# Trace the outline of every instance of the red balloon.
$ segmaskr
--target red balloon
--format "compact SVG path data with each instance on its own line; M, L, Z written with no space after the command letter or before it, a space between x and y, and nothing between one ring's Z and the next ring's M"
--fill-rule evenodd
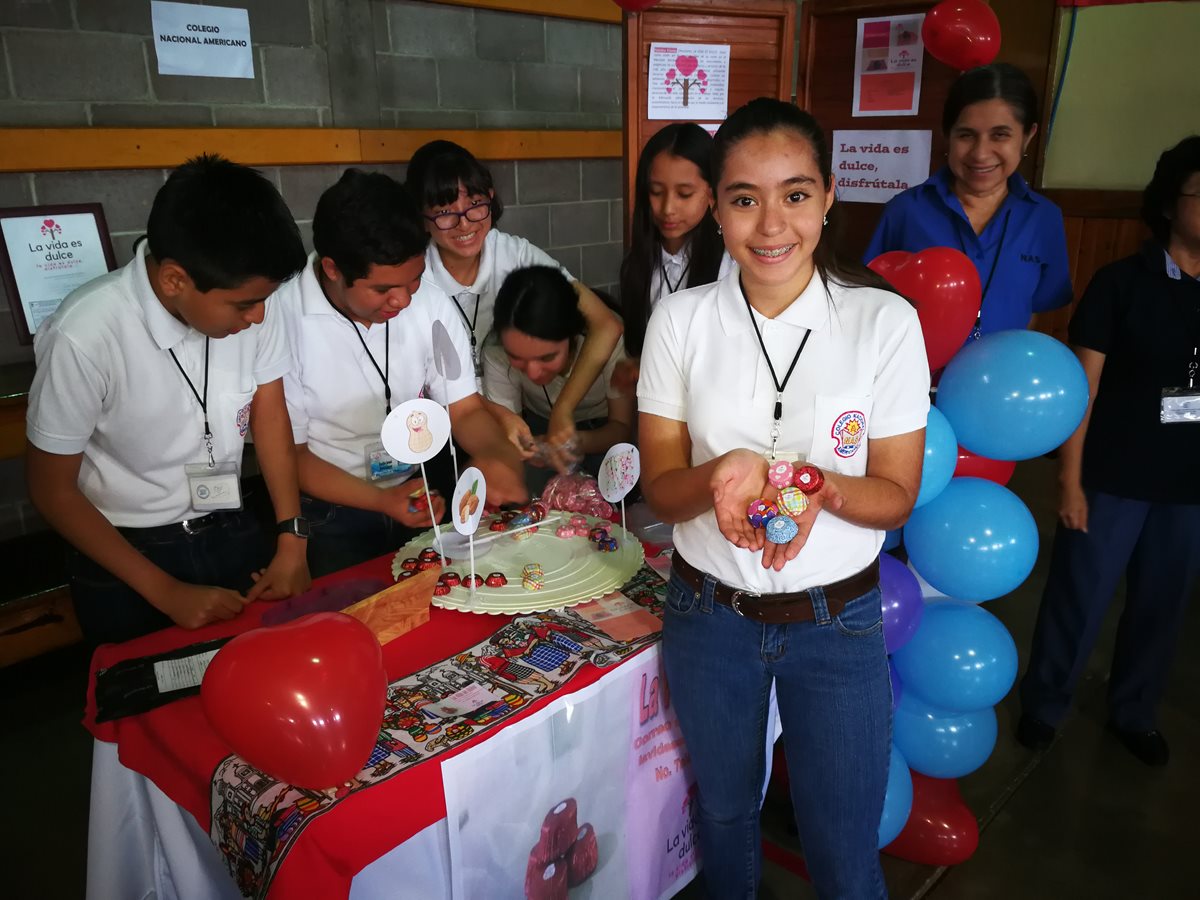
M956 780L931 778L912 770L913 798L911 811L906 824L898 837L884 848L884 853L919 864L932 866L957 865L969 859L977 849L979 838L978 824L974 815L962 800Z
M895 251L880 255L868 265L883 276L897 292L913 301L921 321L930 369L935 370L944 366L962 346L971 333L980 308L981 284L977 270L969 258L960 251L946 247L932 247L910 255L906 260L894 262Z
M654 6L662 0L614 0L615 3L624 10L632 12L638 12L646 10Z
M895 268L906 261L913 255L909 251L894 250L885 252L874 258L867 266L876 273L886 279Z
M251 630L234 638L219 651L208 666L201 685L201 699L206 716L219 737L248 762L274 778L306 789L321 790L342 784L358 774L370 756L382 725L388 681L379 644L373 633L358 620L341 613L315 613L279 626Z
M998 18L990 6L980 0L942 0L927 13L922 28L922 38L931 55L953 68L963 71L992 62L1000 50L1001 33Z
M976 455L960 445L958 449L958 460L953 477L974 477L987 479L1001 485L1007 485L1015 470L1016 462L995 460Z

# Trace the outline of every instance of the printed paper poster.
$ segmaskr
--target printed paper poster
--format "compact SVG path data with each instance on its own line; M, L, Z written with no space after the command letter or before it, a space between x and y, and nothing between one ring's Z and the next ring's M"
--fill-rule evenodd
M852 116L892 116L917 115L919 106L924 47L921 32L924 14L888 17L858 19Z
M932 132L927 130L841 130L833 132L833 169L838 199L849 202L885 203L898 193L926 180L929 174Z
M656 42L651 44L649 60L647 114L649 120L680 120L685 121L722 120L727 116L730 47L726 45L700 44L669 44Z
M252 45L247 10L204 5L151 0L152 25L159 74L170 75L244 78L254 78Z

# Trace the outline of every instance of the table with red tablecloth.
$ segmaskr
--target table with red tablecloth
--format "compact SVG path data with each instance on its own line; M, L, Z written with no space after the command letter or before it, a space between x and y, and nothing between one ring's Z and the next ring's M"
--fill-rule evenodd
M333 898L348 897L353 877L375 861L446 817L441 766L434 761L459 754L512 722L531 716L554 700L598 682L609 671L586 663L574 672L570 680L494 725L492 730L441 750L437 755L345 797L308 821L294 838L260 895L275 898L308 897ZM197 696L188 697L135 716L97 724L94 694L96 672L123 660L158 654L206 640L234 635L260 624L271 603L252 603L238 619L194 631L172 628L119 645L105 645L97 650L93 660L85 723L99 743L115 745L120 766L151 782L158 791L193 817L202 832L210 831L213 774L232 754L208 724ZM487 639L513 617L465 614L434 607L429 622L383 646L383 658L390 682L448 659ZM320 585L371 579L390 580L390 555L326 577ZM93 802L93 831L101 825Z

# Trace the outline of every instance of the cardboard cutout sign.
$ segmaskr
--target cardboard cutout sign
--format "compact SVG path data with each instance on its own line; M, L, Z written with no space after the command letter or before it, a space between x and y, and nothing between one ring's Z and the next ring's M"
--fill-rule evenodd
M599 469L598 482L600 493L605 500L611 503L618 503L631 491L640 476L640 455L638 449L630 443L619 443L609 449Z
M450 509L452 524L456 531L464 535L471 535L477 530L483 513L486 500L486 481L484 475L478 468L468 467L461 475L456 485Z
M407 401L394 409L386 418L381 431L381 440L388 453L399 461L411 464L423 463L436 455L446 443L450 433L450 420L447 411L434 401L423 397Z

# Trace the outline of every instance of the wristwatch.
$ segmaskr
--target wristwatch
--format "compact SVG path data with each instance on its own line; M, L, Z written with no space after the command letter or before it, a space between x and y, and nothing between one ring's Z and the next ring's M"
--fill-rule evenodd
M310 535L309 523L306 517L298 516L282 521L277 524L277 534L291 534L304 539L308 539Z

